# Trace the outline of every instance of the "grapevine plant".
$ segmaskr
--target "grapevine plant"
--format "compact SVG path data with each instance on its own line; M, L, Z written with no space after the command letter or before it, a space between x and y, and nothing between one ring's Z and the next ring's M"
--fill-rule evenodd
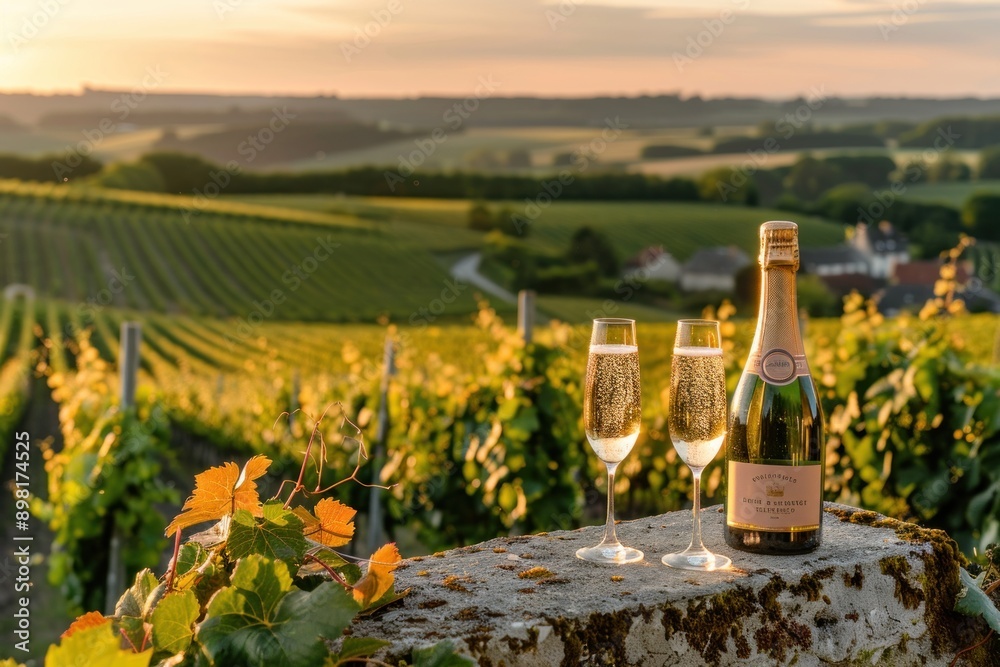
M338 667L350 663L387 664L369 657L388 644L380 640L342 636L358 613L370 613L403 597L394 590L394 571L402 559L394 543L384 545L359 567L335 550L353 539L355 510L335 499L321 497L310 510L294 502L298 496L322 496L340 484L356 478L365 450L359 449L358 466L350 477L322 487L322 456L325 451L319 418L315 424L297 480L284 482L274 497L261 501L256 481L266 474L272 461L263 454L251 457L242 468L231 462L196 474L194 491L164 532L175 539L173 557L164 575L158 578L149 568L139 571L132 586L119 598L113 616L92 611L78 617L45 656L46 667L92 664L127 667L166 666ZM412 652L413 665L445 667L472 664L447 642ZM314 463L320 467L316 486L308 489L302 482L306 469ZM184 530L208 522L211 527L182 539Z
M165 546L162 517L155 507L160 503L177 503L176 493L161 480L162 460L169 455L167 419L158 407L141 400L136 408L122 409L116 402L116 388L111 384L114 376L85 335L78 342L76 374L51 373L48 380L55 401L59 404L59 419L63 445L59 452L44 444L48 499L31 498L31 511L48 524L54 533L53 548L49 561L49 580L59 586L68 603L77 610L103 606L110 544L116 533L122 545L121 555L126 569L133 572L158 559Z

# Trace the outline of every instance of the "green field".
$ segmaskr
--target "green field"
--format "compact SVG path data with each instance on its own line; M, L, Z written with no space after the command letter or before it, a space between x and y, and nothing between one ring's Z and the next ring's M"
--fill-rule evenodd
M581 227L590 226L606 233L622 257L631 256L645 247L661 244L679 260L684 261L699 248L720 245L737 245L753 256L758 250L758 227L763 221L788 218L790 213L771 209L695 203L655 202L599 202L557 201L538 213L527 232L531 240L551 250L560 251L566 248L574 232ZM419 222L431 226L450 226L456 234L465 228L470 202L462 200L371 198L338 197L329 195L257 195L233 197L241 202L341 214L350 213L370 219ZM809 216L795 215L799 224L801 245L805 247L831 245L844 241L844 226ZM529 204L522 202L492 202L494 208L506 207L531 219Z
M31 285L37 294L103 307L111 306L170 313L287 320L370 321L385 316L404 320L439 296L449 275L429 251L420 234L408 233L418 244L360 218L234 204L201 208L189 198L9 185L0 186L0 233L4 234L0 281ZM448 304L448 316L474 312L476 300L466 292Z
M1000 181L996 180L938 183L925 183L910 185L902 196L904 199L926 203L944 204L956 208L961 209L967 200L974 194L985 193L1000 195Z

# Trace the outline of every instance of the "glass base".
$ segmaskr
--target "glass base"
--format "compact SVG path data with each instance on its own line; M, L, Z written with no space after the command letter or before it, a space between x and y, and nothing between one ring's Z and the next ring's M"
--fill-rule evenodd
M614 545L609 545L601 544L596 546L579 549L576 553L577 557L583 560L591 562L611 564L621 564L641 561L644 557L643 552L620 544Z
M667 554L660 561L665 565L679 569L701 571L712 571L729 568L732 559L706 551L686 551L682 552Z

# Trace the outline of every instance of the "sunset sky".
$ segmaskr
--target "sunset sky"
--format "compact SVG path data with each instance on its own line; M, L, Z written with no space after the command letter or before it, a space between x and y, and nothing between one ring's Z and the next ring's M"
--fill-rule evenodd
M838 95L1000 96L1000 3L903 0L715 0L682 2L646 0L357 0L3 0L0 4L0 90L78 91L84 86L127 89L139 84L150 66L167 73L162 91L182 91L407 96L423 94L469 94L480 76L493 76L504 94L570 95L663 93L781 97L805 93L814 85ZM355 42L355 34L367 26L371 43Z

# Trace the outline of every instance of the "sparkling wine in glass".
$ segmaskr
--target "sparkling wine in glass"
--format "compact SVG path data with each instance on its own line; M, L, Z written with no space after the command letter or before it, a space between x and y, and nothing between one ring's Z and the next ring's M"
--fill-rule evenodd
M669 429L672 442L679 456L691 470L694 478L693 533L690 545L682 552L667 554L661 559L664 564L681 569L710 571L728 567L731 563L729 558L714 554L706 549L702 541L700 516L700 481L703 470L714 458L724 440L726 432L726 397L725 373L718 322L709 320L680 320L677 327L671 369L669 406Z
M598 545L579 549L575 554L581 559L594 562L618 564L640 561L644 557L641 551L622 545L617 539L614 516L614 482L616 469L633 448L639 434L641 410L638 351L634 320L612 318L594 319L585 383L584 406L584 426L589 443L596 454L608 467L608 493L607 518L603 540Z

